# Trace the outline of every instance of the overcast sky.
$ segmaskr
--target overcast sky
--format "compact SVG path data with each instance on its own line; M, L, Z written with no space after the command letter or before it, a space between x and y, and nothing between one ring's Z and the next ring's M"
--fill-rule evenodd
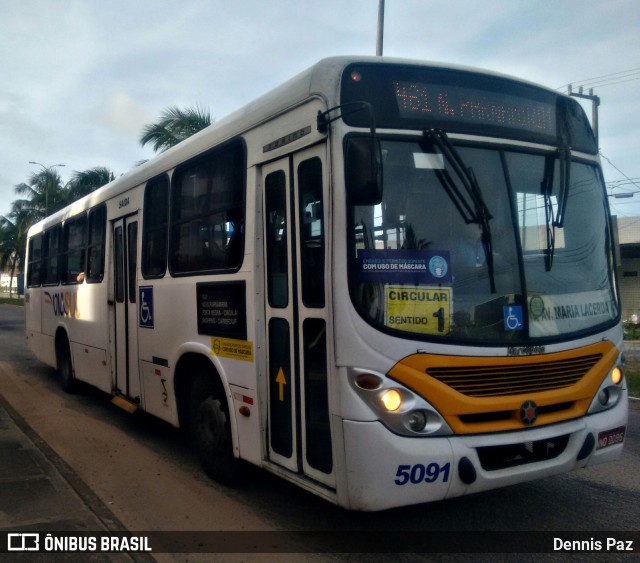
M67 165L58 169L66 182L73 172L106 165L118 176L154 152L139 145L142 126L156 120L167 106L206 106L218 120L328 55L375 55L378 0L0 0L0 215L7 214L16 195L13 187L39 168L28 161ZM621 186L618 191L640 191L640 0L386 0L384 55L454 63L508 73L555 88L596 82L595 93L600 96L600 149L613 165L603 161L607 183L632 178L638 183ZM640 215L640 192L633 199L610 199L618 215ZM603 83L591 79L605 77Z

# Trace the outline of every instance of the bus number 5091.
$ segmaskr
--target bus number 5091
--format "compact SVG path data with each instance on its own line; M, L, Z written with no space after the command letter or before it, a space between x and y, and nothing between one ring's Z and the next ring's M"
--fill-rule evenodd
M440 478L442 478L442 482L446 483L449 479L450 467L450 462L441 466L437 463L431 463L427 465L417 464L412 466L408 465L400 465L397 470L395 483L401 486L410 482L413 484L418 484L423 482L430 483L436 482Z

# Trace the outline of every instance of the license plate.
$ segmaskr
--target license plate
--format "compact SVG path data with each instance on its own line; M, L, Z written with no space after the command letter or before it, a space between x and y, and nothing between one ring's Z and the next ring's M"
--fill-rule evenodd
M598 438L598 449L602 449L610 446L622 443L624 440L626 428L627 427L623 426L611 430L599 433Z

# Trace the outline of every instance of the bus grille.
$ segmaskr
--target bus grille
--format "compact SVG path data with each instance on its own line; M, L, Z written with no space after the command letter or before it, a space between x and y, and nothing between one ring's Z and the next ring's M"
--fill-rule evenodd
M577 383L602 357L601 353L570 359L526 364L508 365L439 367L429 367L426 371L428 375L449 386L463 395L474 397L489 397L513 395L545 391L568 387Z

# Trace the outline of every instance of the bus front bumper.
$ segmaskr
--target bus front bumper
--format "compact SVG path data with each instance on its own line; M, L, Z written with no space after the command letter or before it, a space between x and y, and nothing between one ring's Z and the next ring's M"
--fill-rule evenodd
M378 421L366 422L343 420L346 460L346 493L339 494L339 504L351 509L372 511L428 502L474 493L568 472L574 469L617 459L621 456L628 413L628 400L626 390L617 406L607 411L570 421L520 431L490 434L438 437L407 437L394 434Z

